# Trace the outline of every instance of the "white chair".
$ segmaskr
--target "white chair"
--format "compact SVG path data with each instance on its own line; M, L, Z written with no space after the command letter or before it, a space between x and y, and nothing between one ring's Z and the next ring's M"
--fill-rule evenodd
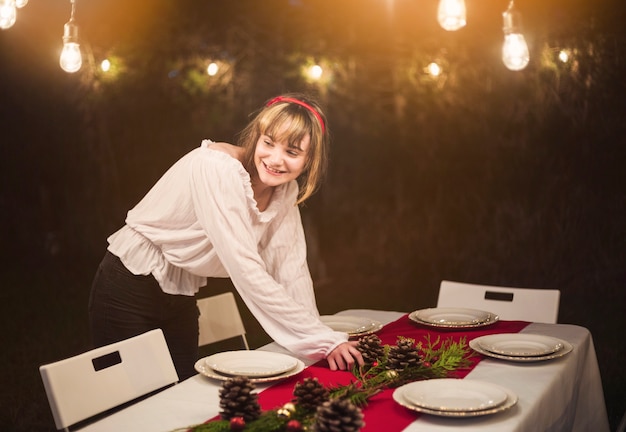
M167 345L162 330L156 329L137 336L83 353L76 356L41 366L39 369L57 429L69 430L71 426L159 389L178 382L178 377Z
M210 344L239 336L242 338L245 349L249 349L245 328L232 291L217 295L203 298L197 300L197 304L200 312L199 321L199 338L198 345L201 347Z
M499 315L500 319L511 320L519 320L546 323L557 323L560 298L560 291L553 289L537 289L501 287L455 282L443 280L440 285L437 307L463 307L489 311Z

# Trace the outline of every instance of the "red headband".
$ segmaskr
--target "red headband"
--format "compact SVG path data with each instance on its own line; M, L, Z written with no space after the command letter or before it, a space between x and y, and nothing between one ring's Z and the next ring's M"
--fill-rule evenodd
M318 111L310 105L298 99L293 98L289 97L278 96L269 101L266 105L268 107L278 102L289 102L297 104L302 106L306 108L313 113L318 120L321 126L323 133L325 133L325 124L322 117Z

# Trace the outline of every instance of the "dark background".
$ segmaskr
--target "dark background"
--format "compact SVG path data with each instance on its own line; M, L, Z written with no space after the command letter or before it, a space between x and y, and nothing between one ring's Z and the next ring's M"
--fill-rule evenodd
M60 0L30 1L11 29L0 32L0 148L1 340L0 430L54 430L37 366L89 349L86 306L91 278L106 247L106 237L121 226L125 215L169 165L205 138L230 141L265 99L286 91L304 91L316 95L326 108L334 141L329 175L321 191L302 209L320 312L329 314L345 308L375 308L408 311L435 305L440 280L447 279L485 284L561 289L560 322L587 326L594 336L611 424L614 428L626 407L623 340L626 273L626 140L626 40L623 1L517 0L531 52L531 64L521 72L508 71L500 61L502 16L509 0L467 0L468 26L457 32L444 32L436 22L437 0L239 0L235 1L97 0L76 3L85 65L78 74L66 74L57 66L64 23L69 19L70 3ZM301 73L301 65L316 61L332 76L321 82L308 82ZM257 347L268 339L245 310L251 343ZM434 80L423 68L434 59L444 67L444 75ZM202 73L210 59L225 65L215 78ZM105 56L114 60L113 72L105 75L96 67ZM572 61L563 64L555 59L561 47L571 49ZM212 281L206 293L230 288L227 281Z

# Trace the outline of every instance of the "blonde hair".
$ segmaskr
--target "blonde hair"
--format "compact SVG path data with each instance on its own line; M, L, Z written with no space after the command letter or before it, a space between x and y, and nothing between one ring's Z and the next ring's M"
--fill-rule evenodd
M317 103L304 95L291 93L269 100L253 119L239 134L238 145L245 149L242 162L246 170L251 174L255 172L254 156L257 142L262 134L286 140L289 146L298 147L307 134L311 137L304 169L302 173L298 178L299 191L296 205L301 204L317 191L324 177L328 163L329 134L325 115ZM284 99L294 99L306 103L307 107ZM281 129L288 123L286 131ZM277 136L280 131L282 136ZM316 110L317 116L312 110Z

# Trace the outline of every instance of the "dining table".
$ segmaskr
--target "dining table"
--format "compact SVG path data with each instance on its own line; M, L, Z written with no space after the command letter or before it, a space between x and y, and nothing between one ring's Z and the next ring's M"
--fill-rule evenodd
M393 397L393 389L375 396L363 410L365 424L363 431L375 432L412 431L420 432L465 431L495 432L582 431L607 432L609 426L600 373L592 336L588 329L578 325L517 322L499 321L493 325L464 330L463 339L468 342L482 335L513 332L557 338L569 344L571 351L564 355L542 361L512 361L476 353L473 367L461 378L501 386L517 397L508 409L496 410L491 414L474 416L444 416L415 411L400 405ZM219 416L219 390L223 382L200 373L112 414L84 426L79 430L87 432L133 431L150 432L185 431L191 426L204 423ZM410 331L420 335L431 335L434 329L414 323L407 312L366 309L350 309L336 313L338 317L363 317L381 323L380 333L391 339ZM290 400L284 400L273 407L267 405L271 392L283 392L305 377L315 377L318 372L327 376L345 376L348 372L329 372L322 362L300 358L306 368L300 373L280 381L260 382L255 385L260 398L267 394L265 410L276 408ZM273 341L257 350L293 355Z

